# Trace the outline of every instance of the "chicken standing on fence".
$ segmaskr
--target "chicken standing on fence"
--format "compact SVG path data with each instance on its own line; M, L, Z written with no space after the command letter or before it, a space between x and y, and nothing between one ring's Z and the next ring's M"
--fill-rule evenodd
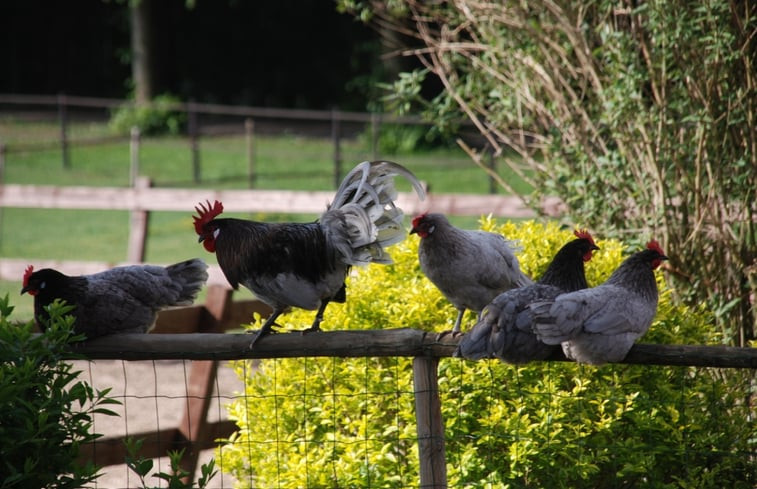
M529 306L533 328L541 341L548 344L561 344L566 357L582 363L598 364L623 361L635 340L647 332L656 313L658 298L658 293L654 270L667 258L658 243L653 240L647 244L647 248L628 257L603 284L596 287L559 295L554 300L535 302Z
M520 269L519 263L514 253L512 243L499 234L477 230L463 230L452 225L444 215L436 213L427 213L413 218L411 233L416 233L421 238L418 253L421 270L452 304L459 311L451 333L458 334L465 311L469 309L479 314L480 321L480 311L498 295L508 290L532 284L531 280Z
M26 269L21 292L34 296L34 314L41 329L45 324L39 318L48 319L48 314L45 308L58 298L75 307L71 314L75 317L74 330L77 334L85 334L88 340L105 335L128 333L145 333L152 329L156 320L158 311L173 306L190 305L208 278L207 265L201 259L192 259L165 267L152 265L134 265L118 267L90 275L68 276L56 270L47 268L34 272L32 265Z
M505 362L518 364L548 358L559 346L545 344L538 340L531 327L531 323L525 319L523 312L531 302L553 299L563 293L588 288L585 276L584 263L591 260L593 252L599 249L589 231L582 230L573 232L577 238L567 243L557 252L541 278L534 284L502 293L484 308L481 320L463 337L456 350L454 356L462 357L473 360L496 357Z
M389 264L393 261L384 248L401 241L406 237L402 210L394 204L397 194L393 177L400 175L410 181L420 198L425 198L425 191L415 176L401 165L386 161L366 162L356 166L343 180L332 202L316 223L266 223L230 218L215 218L224 211L221 202L196 206L195 229L206 250L216 253L219 265L232 287L236 289L241 284L251 290L258 298L272 307L273 311L252 341L251 348L258 339L270 332L278 316L291 306L317 311L314 321L308 331L318 331L327 305L331 302L342 302L346 300L345 278L351 266L373 263Z

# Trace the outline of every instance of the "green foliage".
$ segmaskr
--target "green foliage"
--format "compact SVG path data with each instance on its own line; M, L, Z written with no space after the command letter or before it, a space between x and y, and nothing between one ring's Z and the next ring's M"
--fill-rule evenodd
M138 127L142 135L155 135L164 134L179 135L186 121L186 113L182 110L180 98L169 94L164 94L155 97L148 106L131 103L123 105L114 110L111 116L110 126L113 131L120 134L129 134L133 127Z
M390 155L405 154L421 151L428 150L435 147L441 147L445 145L443 141L432 132L427 126L415 125L393 124L381 124L378 134L377 143L377 148L380 154ZM365 132L361 134L361 138L367 141L374 137L370 126Z
M451 358L440 360L439 382L445 428L449 487L696 487L700 488L751 487L757 482L755 424L749 405L751 371L616 365L595 367L564 363L539 363L516 367L493 361L469 362ZM230 404L229 413L240 429L215 453L223 471L231 473L242 487L415 487L419 482L411 358L298 358L234 363L245 384L245 394ZM391 249L396 265L361 268L348 281L348 303L329 305L323 329L414 328L430 331L450 330L456 311L420 272L417 258L417 238L411 238ZM708 323L713 318L703 309L690 309L671 302L672 291L659 279L661 298L656 319L643 341L665 343L716 343L720 341ZM481 226L521 242L520 263L528 275L540 276L558 248L573 237L554 223L502 223L484 218ZM591 285L603 281L626 255L623 244L616 240L596 240L601 249L587 265L587 278ZM286 329L300 329L312 321L313 312L297 310L284 317Z
M340 8L385 30L394 30L425 68L398 77L390 96L395 106L405 112L420 109L441 130L453 131L459 120L472 120L491 146L501 150L513 148L520 159L501 158L516 173L524 164L533 171L522 173L532 183L534 204L544 195L557 195L567 204L570 215L611 236L627 236L642 228L659 236L670 259L669 277L678 294L692 304L708 301L726 342L742 344L755 337L757 284L757 208L757 83L755 62L757 49L757 7L754 2L662 0L624 3L609 0L504 2L495 4L465 0L447 3L391 0L384 2L339 0ZM430 75L440 78L445 90L431 101L423 98L420 88Z
M82 465L77 461L82 445L95 440L101 436L91 432L94 413L116 415L103 406L119 402L107 397L109 390L96 391L85 382L78 379L79 372L73 370L72 365L63 360L70 357L69 348L72 343L82 340L83 336L73 336L72 329L73 317L67 314L72 308L57 301L49 306L50 317L44 334L34 335L32 322L22 326L12 325L8 318L12 310L7 295L0 302L0 471L3 475L0 488L79 488L95 480L99 469L90 462Z
M185 449L173 450L168 452L171 468L170 472L160 472L152 476L165 482L168 489L191 489L196 486L192 483L186 483L182 480L190 475L187 471L182 468L181 463ZM127 467L137 474L144 489L159 489L159 486L148 487L145 479L153 467L153 460L144 458L138 455L143 443L141 439L135 440L131 439L127 439L125 443L127 452L126 463ZM209 482L217 473L215 466L215 462L212 458L208 463L201 465L201 475L197 482L197 489L204 489L208 486Z

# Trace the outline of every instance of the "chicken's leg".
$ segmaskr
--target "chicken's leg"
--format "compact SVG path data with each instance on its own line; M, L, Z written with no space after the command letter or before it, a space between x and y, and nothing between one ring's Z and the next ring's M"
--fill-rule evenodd
M463 308L458 309L458 314L454 325L452 331L446 331L440 332L437 336L437 340L438 340L449 334L451 334L453 338L461 334L461 323L465 313L467 309Z
M453 336L459 333L460 333L462 319L463 319L466 310L465 308L462 308L458 309L458 314L456 320L456 321L451 332L452 332Z
M306 329L302 331L303 334L308 333L320 331L320 324L323 320L323 316L325 309L329 302L328 300L323 300L317 312L313 323L310 328Z
M272 332L272 328L275 324L275 321L278 317L283 311L283 309L274 309L274 310L261 327L261 328L255 335L251 343L249 348L252 349L257 341L263 336Z

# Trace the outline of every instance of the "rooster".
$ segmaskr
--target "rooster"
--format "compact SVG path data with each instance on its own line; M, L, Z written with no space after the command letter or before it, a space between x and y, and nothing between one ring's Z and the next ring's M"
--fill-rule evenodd
M535 284L505 292L496 297L483 311L482 318L462 339L454 355L473 360L496 357L505 362L518 364L548 358L558 346L547 345L538 340L522 313L531 302L553 299L563 293L588 288L585 276L584 263L591 260L593 252L599 249L588 230L574 231L576 238L563 246L556 254L540 279Z
M421 199L425 198L425 192L421 184L410 171L398 164L386 161L366 162L359 164L344 178L332 202L316 223L266 223L230 218L217 218L224 210L221 202L202 204L195 208L199 215L194 217L195 230L207 251L216 253L218 263L231 286L236 290L240 284L251 290L258 298L272 307L273 311L252 341L250 348L262 337L270 332L280 314L292 306L308 310L317 310L314 321L308 331L319 331L326 306L331 302L346 302L345 278L352 265L389 264L393 261L384 248L404 240L403 211L393 203L397 195L393 177L400 175L408 179Z
M25 271L21 293L28 293L34 297L34 314L40 328L44 330L44 320L49 317L46 307L56 299L60 299L73 306L74 332L90 339L106 335L126 333L145 333L153 328L159 310L172 306L190 305L208 278L207 266L201 259L193 259L165 267L150 265L134 265L118 267L90 275L68 276L56 270L47 268L35 272L31 265Z
M508 290L529 285L533 282L521 271L511 243L499 234L477 230L463 230L452 225L444 215L436 213L426 213L413 218L411 232L421 237L418 253L421 270L426 276L442 293L458 312L452 331L453 336L459 334L462 320L466 310L474 311L480 315L481 310L498 295Z
M659 244L652 239L645 249L630 256L617 268L605 282L596 287L559 295L554 300L535 302L529 306L533 328L541 341L554 345L561 344L566 357L582 363L599 364L622 361L635 341L647 331L656 313L658 298L658 293L654 270L667 258Z

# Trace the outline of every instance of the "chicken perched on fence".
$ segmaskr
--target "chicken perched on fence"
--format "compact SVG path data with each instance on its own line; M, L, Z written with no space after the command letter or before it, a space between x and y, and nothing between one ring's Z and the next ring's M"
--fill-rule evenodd
M90 275L68 276L56 270L47 268L35 272L31 265L25 271L21 293L28 293L34 297L34 313L39 327L44 328L44 323L39 319L47 319L48 314L45 308L58 298L75 307L71 314L75 317L74 330L77 334L84 334L89 339L112 334L148 332L154 325L159 311L168 307L192 304L198 293L208 279L207 266L201 259L192 259L165 267L152 265L134 265L118 267Z
M251 345L270 331L279 315L292 306L317 312L309 331L318 331L328 303L346 301L345 279L351 265L390 264L392 260L385 248L404 239L403 211L394 204L397 194L394 184L394 176L403 176L410 182L420 198L425 198L425 191L416 177L403 166L387 161L366 162L357 165L343 180L332 202L316 223L266 223L230 218L216 218L224 210L221 202L202 204L195 208L199 215L195 217L195 230L207 251L216 253L219 265L231 286L236 289L241 284L251 290L258 298L271 306L273 311L254 338Z
M508 290L525 286L533 282L522 272L514 252L512 243L499 234L477 230L463 230L452 225L444 215L436 213L426 213L413 218L411 233L416 233L421 238L418 254L421 270L452 304L458 312L452 331L453 335L459 333L462 320L466 310L472 310L480 315L481 310L498 295Z
M658 243L653 240L647 244L647 248L628 257L611 275L604 283L596 287L563 294L552 300L535 302L528 306L534 331L543 343L556 345L560 343L566 356L578 362L596 364L622 361L637 338L641 337L649 328L657 310L658 294L654 271L667 258Z
M593 252L599 249L589 231L574 231L576 238L566 244L557 252L544 273L537 283L524 287L510 290L499 295L484 309L481 320L463 337L454 355L474 360L496 357L505 362L518 364L548 358L558 345L547 345L538 340L523 312L531 302L553 299L563 293L588 288L585 276L584 263L591 260Z

